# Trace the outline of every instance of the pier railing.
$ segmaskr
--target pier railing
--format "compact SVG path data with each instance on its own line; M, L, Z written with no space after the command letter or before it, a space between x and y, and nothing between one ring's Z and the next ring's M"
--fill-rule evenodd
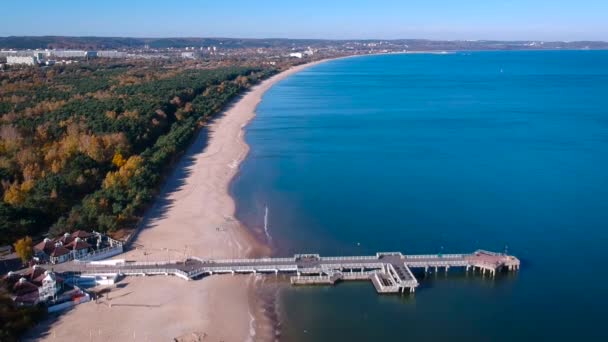
M337 256L333 257L321 257L320 260L327 261L333 261L352 260L375 260L379 259L375 256L343 256L345 257L340 256Z
M289 262L296 262L295 258L273 258L241 259L203 259L194 257L190 259L194 259L203 263L224 264L234 264L263 263L271 263L276 262L280 263Z
M436 254L428 254L426 255L405 255L404 257L407 259L453 259L464 258L472 254L440 254L442 255Z

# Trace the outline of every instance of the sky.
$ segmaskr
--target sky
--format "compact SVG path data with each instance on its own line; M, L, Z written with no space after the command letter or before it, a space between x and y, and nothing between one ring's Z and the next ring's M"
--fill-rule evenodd
M417 38L459 40L495 39L500 40L608 40L608 0L341 0L182 0L110 0L92 1L70 0L30 0L26 1L4 1L0 8L0 36L25 35L111 36L130 37L215 37L270 38L383 39Z

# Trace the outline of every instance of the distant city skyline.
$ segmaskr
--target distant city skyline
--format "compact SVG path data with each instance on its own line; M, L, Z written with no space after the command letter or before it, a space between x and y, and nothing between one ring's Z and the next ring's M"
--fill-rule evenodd
M79 2L67 0L57 0L51 3L38 0L4 3L0 25L0 36L39 36L44 35L142 37L223 37L248 38L374 39L405 39L412 38L446 40L543 40L547 41L608 40L608 22L605 18L608 11L608 2L600 0L563 0L558 2L547 0L514 0L497 3L480 0L437 0L419 1L379 0L375 1L341 0L329 1L311 0L295 3L272 0L261 2L238 0L213 2L188 0L171 3L157 0L129 1L107 0L103 2Z

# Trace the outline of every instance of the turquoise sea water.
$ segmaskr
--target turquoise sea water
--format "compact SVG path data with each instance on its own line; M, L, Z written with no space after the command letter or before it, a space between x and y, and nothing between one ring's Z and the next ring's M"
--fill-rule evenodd
M288 288L281 293L281 339L291 341L366 341L390 339L497 341L530 340L604 339L608 333L603 328L608 302L608 145L608 51L556 52L479 52L442 55L384 55L337 60L314 66L277 84L267 92L245 136L252 149L231 189L237 200L239 218L256 229L263 226L264 208L268 206L268 230L276 255L290 255L295 252L313 252L327 255L372 254L378 251L401 251L407 253L470 252L478 248L510 252L523 261L521 272L488 280L456 272L427 276L414 296L378 296L370 283L344 283L334 287Z

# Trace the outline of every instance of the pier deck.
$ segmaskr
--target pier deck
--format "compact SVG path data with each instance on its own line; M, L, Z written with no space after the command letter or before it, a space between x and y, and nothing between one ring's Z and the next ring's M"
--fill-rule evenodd
M64 267L64 271L77 273L102 275L109 274L136 275L174 275L188 280L203 276L218 274L267 273L275 274L284 273L291 275L291 284L296 285L319 284L334 284L339 281L356 280L371 280L378 293L414 292L419 283L410 269L420 268L427 271L443 269L447 272L449 268L459 267L492 275L503 268L510 271L519 269L520 262L516 257L500 253L479 250L469 254L454 254L404 255L400 252L378 253L373 256L322 257L317 254L299 254L289 258L222 259L211 260L198 258L190 258L184 261L158 262L119 262L115 264L83 263L72 263Z

